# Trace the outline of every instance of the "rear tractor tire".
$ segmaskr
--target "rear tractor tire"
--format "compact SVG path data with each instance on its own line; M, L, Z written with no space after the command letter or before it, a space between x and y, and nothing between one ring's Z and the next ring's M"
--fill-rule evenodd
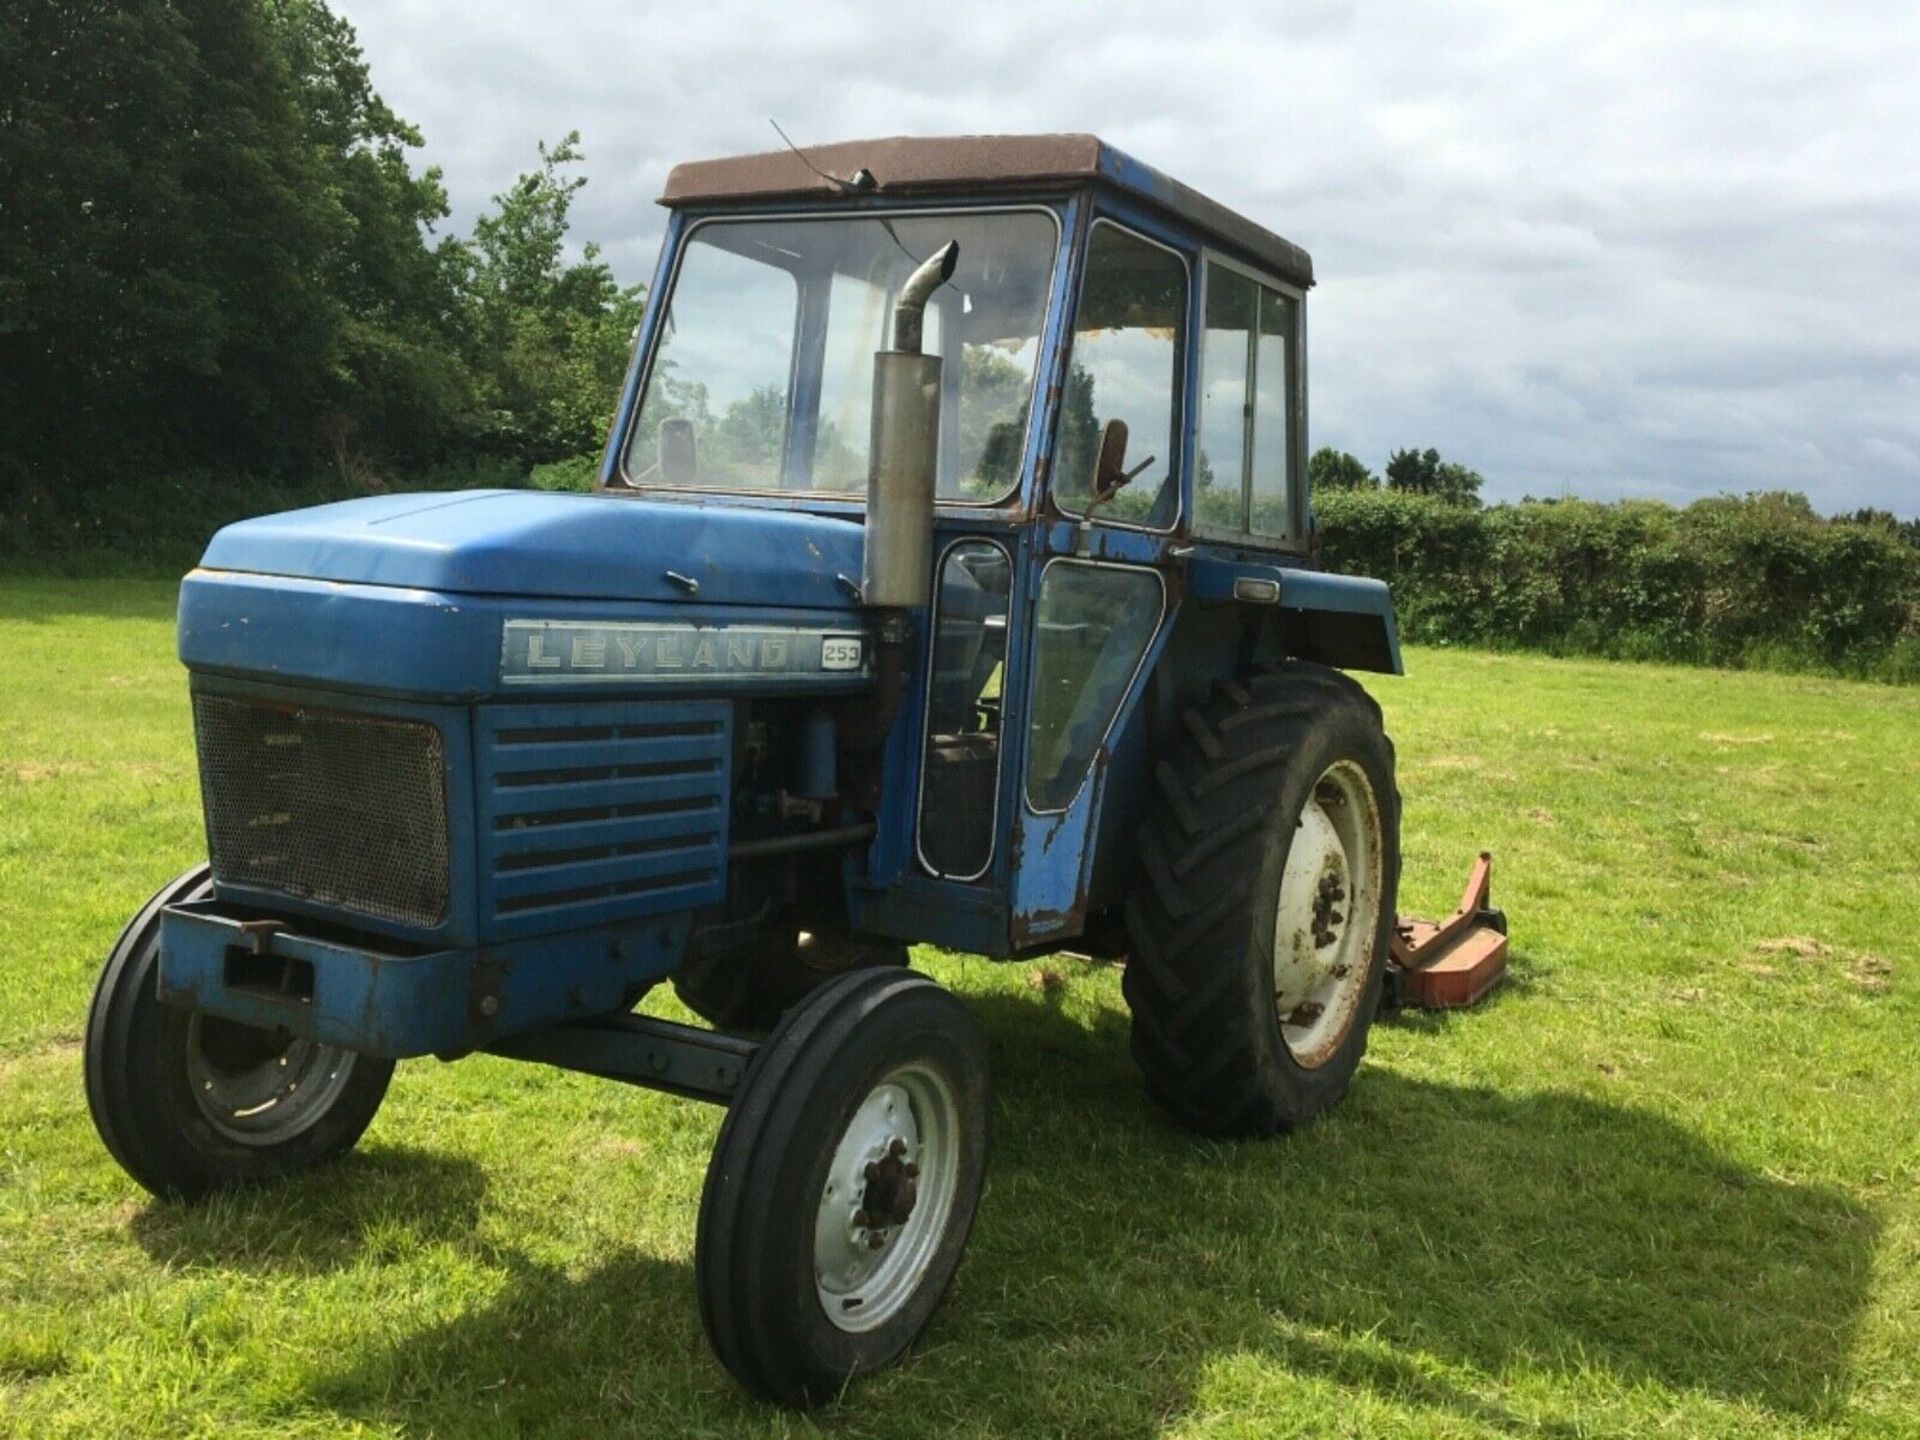
M1340 1102L1362 1057L1383 984L1400 871L1399 808L1392 747L1373 699L1347 676L1319 666L1292 661L1216 687L1208 705L1187 710L1179 745L1156 766L1157 794L1139 837L1142 878L1126 908L1130 955L1122 984L1132 1013L1131 1049L1152 1096L1184 1124L1209 1135L1255 1135L1296 1130Z
M709 1165L698 1220L695 1267L702 1323L720 1361L751 1394L788 1405L817 1404L833 1399L849 1381L892 1363L920 1336L941 1301L962 1257L984 1181L989 1119L987 1061L978 1031L962 1003L927 977L891 969L865 969L829 980L793 1008L756 1054L722 1124Z
M325 1161L352 1148L371 1121L386 1092L395 1062L162 1003L158 996L159 923L165 906L211 897L210 870L203 863L161 889L127 925L107 958L91 1004L83 1046L86 1095L95 1126L111 1155L137 1183L161 1198L192 1200L222 1189L274 1179Z

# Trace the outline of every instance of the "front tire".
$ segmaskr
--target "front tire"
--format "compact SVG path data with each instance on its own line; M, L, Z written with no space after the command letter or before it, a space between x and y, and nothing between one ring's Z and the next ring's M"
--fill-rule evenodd
M744 954L710 953L691 956L672 979L681 1002L719 1030L757 1032L770 1030L790 1008L833 977L855 969L885 967L900 969L908 966L908 947L898 942L768 928L752 951Z
M1152 1096L1180 1120L1205 1134L1238 1135L1291 1131L1312 1121L1343 1098L1362 1056L1383 983L1399 877L1399 806L1393 754L1376 704L1354 681L1322 666L1293 662L1217 687L1207 707L1187 710L1180 745L1156 767L1157 797L1139 838L1143 880L1126 908L1131 954L1122 985L1133 1016L1131 1048Z
M90 1008L83 1048L86 1094L96 1129L115 1160L139 1184L161 1198L192 1200L221 1189L273 1179L324 1161L350 1149L370 1123L386 1092L395 1062L300 1039L160 1002L158 988L160 914L169 905L208 898L213 892L208 866L193 867L155 895L122 932L103 969Z
M961 1258L984 1182L988 1119L987 1066L979 1033L961 1003L929 978L896 970L863 970L832 979L791 1010L754 1058L717 1138L702 1198L694 1260L703 1325L721 1362L751 1394L792 1406L829 1401L850 1380L893 1363L921 1333L943 1297Z

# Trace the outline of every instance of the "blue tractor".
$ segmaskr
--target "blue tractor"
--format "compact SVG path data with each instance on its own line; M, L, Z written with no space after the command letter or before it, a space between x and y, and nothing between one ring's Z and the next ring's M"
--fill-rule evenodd
M1183 1124L1221 1136L1292 1131L1340 1100L1363 1053L1394 943L1400 808L1381 712L1345 671L1399 672L1397 627L1385 585L1319 570L1305 476L1305 252L1090 135L884 140L680 165L666 183L666 241L593 493L492 490L367 498L230 525L181 587L178 644L189 677L209 860L166 886L126 927L101 974L85 1037L87 1098L106 1147L141 1186L181 1200L303 1169L351 1148L373 1117L398 1059L491 1052L725 1104L698 1219L695 1271L702 1321L724 1365L755 1395L805 1404L898 1357L926 1325L957 1267L982 1189L989 1111L983 1045L963 1004L907 965L912 943L1015 959L1061 949L1124 959L1133 1049L1149 1095ZM634 1012L664 980L711 1030Z

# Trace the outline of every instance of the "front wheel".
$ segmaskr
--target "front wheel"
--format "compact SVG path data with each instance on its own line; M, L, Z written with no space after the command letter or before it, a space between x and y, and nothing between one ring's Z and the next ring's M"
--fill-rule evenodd
M85 1090L95 1126L113 1158L143 1187L162 1198L195 1199L217 1190L272 1179L320 1162L350 1149L370 1123L386 1092L394 1062L162 1003L157 994L160 916L167 905L207 898L212 890L208 867L201 864L162 889L129 923L108 957L92 1001L84 1041Z
M897 942L822 933L816 934L770 925L749 953L703 953L690 957L672 979L677 995L686 1006L718 1029L730 1031L770 1031L788 1009L834 976L856 969L882 967L903 968L908 964L907 946Z
M1123 988L1133 1016L1132 1049L1153 1096L1182 1121L1208 1134L1254 1134L1293 1130L1341 1100L1363 1054L1384 978L1399 875L1399 804L1392 751L1375 704L1359 686L1336 671L1295 662L1218 686L1208 706L1187 711L1181 745L1155 769L1159 795L1139 840L1143 882L1126 908L1131 951Z
M896 970L862 970L826 982L792 1009L756 1055L716 1140L700 1207L695 1262L703 1324L720 1360L748 1391L762 1398L795 1405L829 1400L850 1380L893 1362L925 1328L961 1260L984 1180L988 1117L986 1062L978 1031L960 1002L928 978Z

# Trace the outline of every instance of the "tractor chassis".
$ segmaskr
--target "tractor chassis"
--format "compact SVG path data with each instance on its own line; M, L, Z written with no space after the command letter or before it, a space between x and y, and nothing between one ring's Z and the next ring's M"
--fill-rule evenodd
M642 1015L615 1014L552 1024L494 1042L486 1053L543 1064L725 1106L734 1099L748 1065L759 1048L758 1041Z

